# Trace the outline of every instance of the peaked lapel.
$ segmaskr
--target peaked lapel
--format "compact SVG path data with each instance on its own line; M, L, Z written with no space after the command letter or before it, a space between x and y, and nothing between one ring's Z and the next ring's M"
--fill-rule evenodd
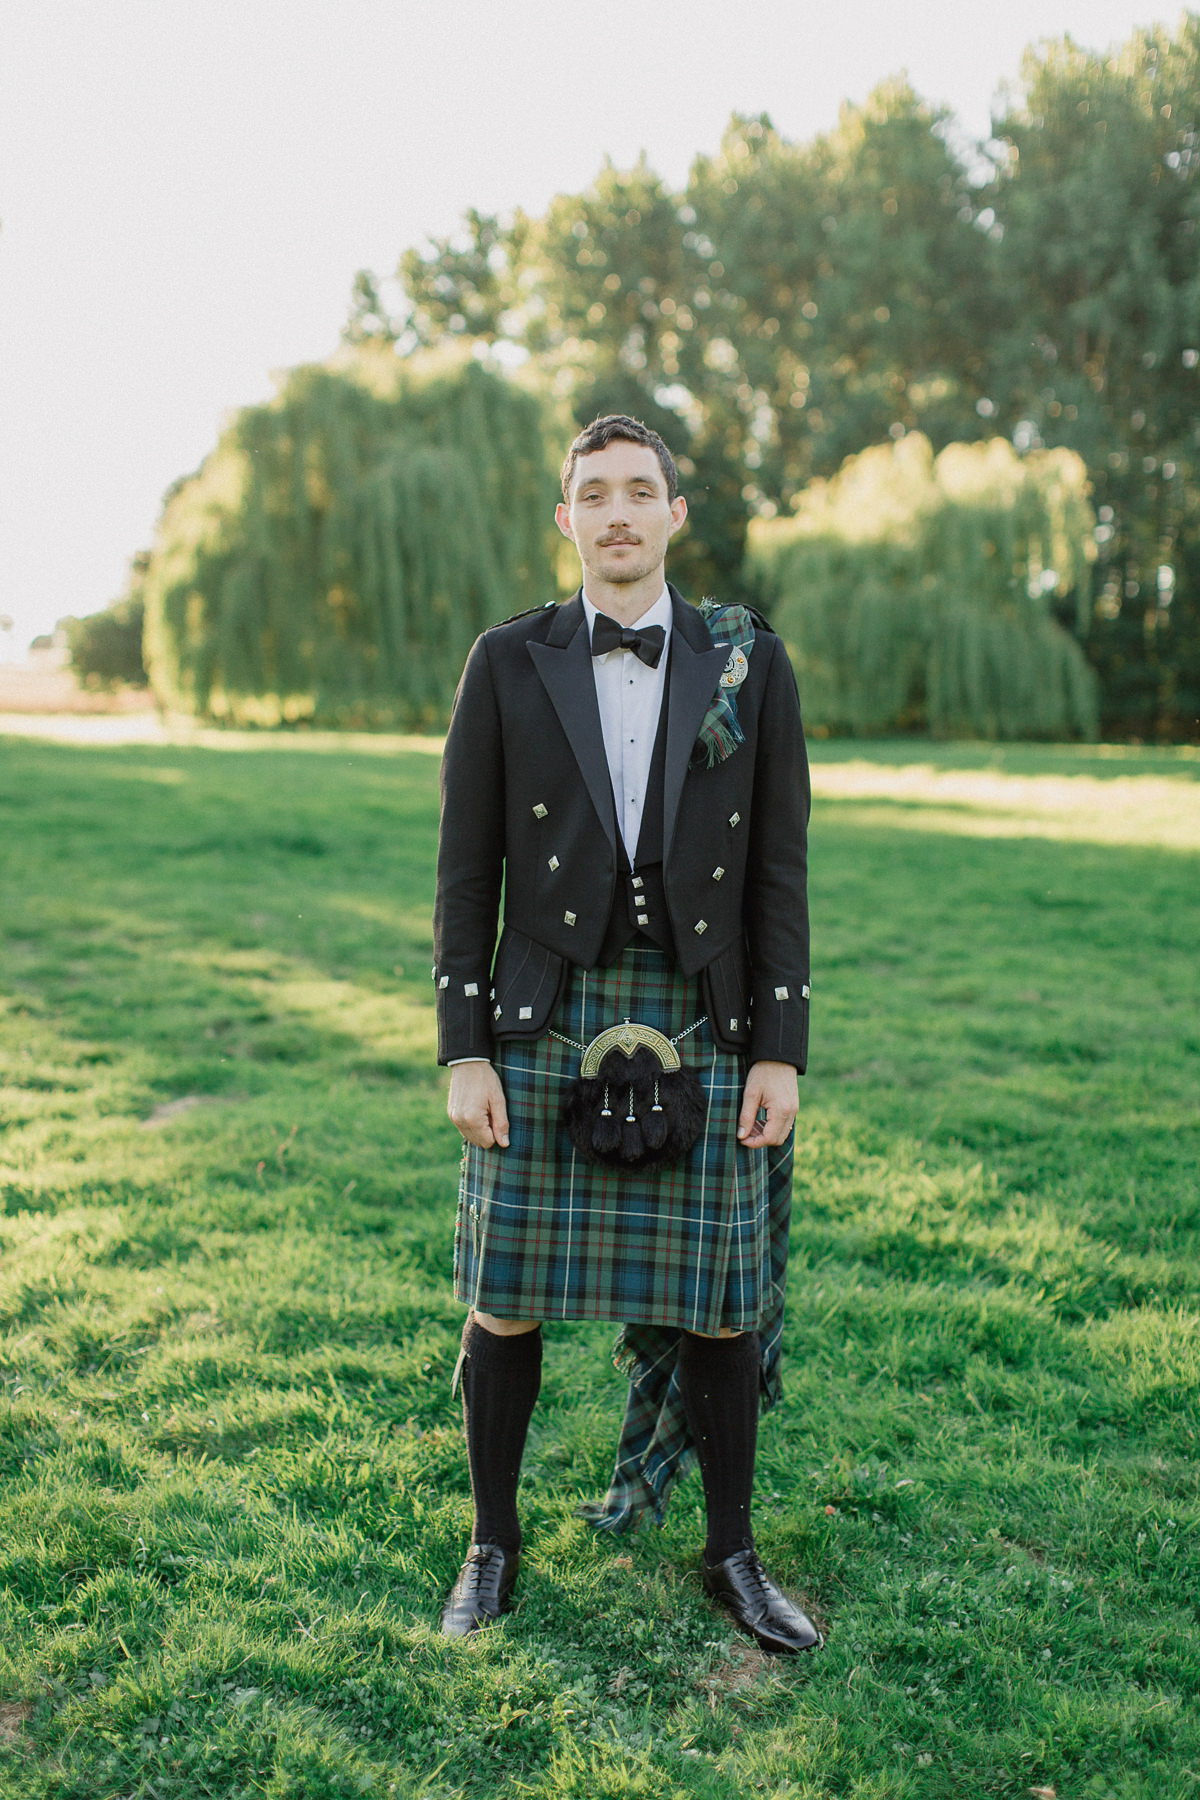
M589 638L581 595L559 606L545 643L529 640L526 646L574 753L590 797L611 846L616 849L615 820L611 783L592 669Z
M703 718L718 688L719 679L728 658L728 649L715 644L707 626L696 610L671 586L673 617L669 671L669 705L664 785L663 847L664 863L668 860L678 808L689 761Z

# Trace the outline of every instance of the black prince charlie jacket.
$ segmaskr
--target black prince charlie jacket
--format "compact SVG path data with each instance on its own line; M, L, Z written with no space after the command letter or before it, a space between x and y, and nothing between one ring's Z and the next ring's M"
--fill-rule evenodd
M492 1055L495 1039L543 1035L568 965L595 966L622 880L636 883L637 870L622 872L612 790L595 690L585 612L579 593L571 601L519 616L485 632L472 647L458 690L444 753L434 944L440 1062ZM703 618L671 587L673 618L667 681L661 880L678 969L688 977L702 972L711 1030L723 1048L805 1067L808 1034L809 942L806 891L806 831L811 798L796 683L781 640L760 622L736 704L744 743L715 767L688 765L730 651L715 643ZM504 926L498 950L495 937L503 889Z

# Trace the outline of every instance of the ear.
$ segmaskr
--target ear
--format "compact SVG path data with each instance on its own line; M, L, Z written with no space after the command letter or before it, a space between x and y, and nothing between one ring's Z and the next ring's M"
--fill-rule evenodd
M688 509L686 499L679 494L671 504L670 511L672 536L680 529L686 520Z
M574 536L571 527L569 509L565 503L559 502L555 509L555 521L562 535L573 542Z

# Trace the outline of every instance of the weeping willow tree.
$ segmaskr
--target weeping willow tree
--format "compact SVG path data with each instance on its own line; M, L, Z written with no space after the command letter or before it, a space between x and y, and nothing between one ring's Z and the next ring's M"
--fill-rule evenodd
M1019 455L1006 440L949 445L935 458L927 438L915 433L848 459L834 479L810 484L787 519L759 520L751 528L749 565L794 661L809 723L825 730L862 735L900 730L926 730L938 736L1094 738L1097 726L1097 683L1072 633L1059 620L1074 600L1078 628L1087 627L1088 565L1095 553L1094 525L1083 461L1067 449Z
M197 474L178 484L168 497L143 583L146 606L146 658L152 684L165 705L216 720L267 725L304 720L329 724L427 726L445 720L468 647L481 629L510 613L554 598L553 474L546 465L544 420L536 398L473 361L404 363L376 348L290 371L272 402L239 412Z

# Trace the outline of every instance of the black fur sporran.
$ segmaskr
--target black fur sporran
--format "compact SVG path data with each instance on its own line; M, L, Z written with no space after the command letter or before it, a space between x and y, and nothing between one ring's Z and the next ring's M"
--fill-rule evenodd
M578 1075L567 1088L563 1105L563 1119L577 1152L590 1163L629 1173L670 1166L685 1157L699 1137L707 1114L707 1099L699 1078L685 1067L665 1072L654 1050L641 1044L630 1057L618 1047L608 1050L594 1076Z

